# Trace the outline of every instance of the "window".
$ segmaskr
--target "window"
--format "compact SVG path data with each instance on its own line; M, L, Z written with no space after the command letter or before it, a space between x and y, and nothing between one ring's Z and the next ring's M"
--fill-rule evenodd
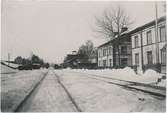
M107 48L109 49L108 52L109 50L109 55L111 55L111 50L110 52L111 47Z
M152 36L151 31L148 31L146 34L147 40L147 44L151 44L152 42Z
M135 56L135 65L139 65L139 53L136 53Z
M106 60L103 60L103 67L106 67Z
M112 59L109 59L110 68L112 65Z
M108 55L109 54L108 47L106 50L106 55Z
M166 30L165 26L161 26L163 27L160 27L160 41L165 41L166 39Z
M152 55L152 51L148 51L147 54L147 56L148 64L152 64L153 62Z
M100 64L100 60L98 66L102 66Z
M103 49L103 56L105 56L105 49Z
M139 40L137 35L134 37L135 41L135 47L138 47L139 45Z
M121 54L127 54L127 46L121 46Z
M121 61L121 65L123 66L127 66L128 64L128 59L126 58L122 58Z
M100 57L100 50L98 53L98 57Z
M103 56L106 56L107 54L107 49L103 49Z
M161 62L162 64L166 64L166 48L162 49L161 50Z

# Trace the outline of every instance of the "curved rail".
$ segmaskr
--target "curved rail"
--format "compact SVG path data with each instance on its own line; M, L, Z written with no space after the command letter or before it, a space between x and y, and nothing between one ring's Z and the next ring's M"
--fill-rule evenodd
M165 98L166 96L166 90L165 88L157 87L152 86L148 84L141 83L130 81L122 80L114 78L101 76L96 75L92 74L90 74L79 72L74 72L77 73L88 75L83 77L87 77L98 80L105 82L109 84L112 84L123 87L127 89L132 89L146 93L160 97L161 97ZM73 72L75 71L70 71Z
M75 107L78 112L82 112L82 110L81 109L75 101L71 94L70 93L65 86L60 80L59 76L54 72L54 69L53 71L54 75L56 76L57 80L60 85L64 90L72 103Z

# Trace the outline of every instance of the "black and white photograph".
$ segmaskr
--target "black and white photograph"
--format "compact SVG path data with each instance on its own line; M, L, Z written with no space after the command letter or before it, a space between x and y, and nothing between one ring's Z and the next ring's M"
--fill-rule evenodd
M167 51L166 14L166 0L148 1L123 0L119 1L113 0L1 0L1 66L0 70L1 74L1 112L109 112L113 113L118 112L126 113L131 112L155 112L166 113L166 65L167 59L166 55Z

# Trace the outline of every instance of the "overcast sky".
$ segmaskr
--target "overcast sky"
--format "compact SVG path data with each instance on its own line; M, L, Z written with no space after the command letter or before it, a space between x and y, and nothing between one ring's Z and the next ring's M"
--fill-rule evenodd
M1 42L2 46L1 47L2 59L5 60L7 59L7 54L10 53L12 58L14 58L17 56L29 57L32 52L38 55L47 61L57 63L61 63L63 60L65 55L69 53L74 50L78 50L79 46L81 46L87 40L93 40L95 46L104 43L105 40L98 38L94 37L95 33L91 30L94 25L94 16L101 15L103 11L107 8L116 7L118 4L126 10L129 15L135 22L132 27L134 28L152 20L155 18L155 2L143 2L145 1L139 2L128 1L120 2L122 1L117 2L113 1L67 1L45 0L2 0L2 35ZM164 11L163 7L162 2L158 2L158 7L159 17L164 15Z

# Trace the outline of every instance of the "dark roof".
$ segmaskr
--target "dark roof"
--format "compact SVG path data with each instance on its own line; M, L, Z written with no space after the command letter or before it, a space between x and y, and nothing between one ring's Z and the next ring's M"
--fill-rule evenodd
M130 38L129 35L129 33L123 33L119 38L117 37L99 46L97 47L99 48L109 44L113 44L117 41L119 40L117 39L121 40L125 39L126 37L126 39L129 38Z
M130 38L129 35L133 33L137 32L144 29L144 28L149 27L155 25L155 20L152 21L141 26L136 28L135 29L128 32L124 33L120 36L120 39L126 38ZM110 43L115 43L113 42L117 41L118 38L115 38L97 47L99 48L109 44ZM158 19L158 23L165 21L166 21L166 16L163 16Z
M112 43L112 40L111 40L107 42L103 44L102 44L99 46L97 47L99 48L109 44L110 43Z
M157 21L154 20L141 26L136 28L133 30L129 32L131 34L139 31L151 26L155 25L155 22ZM165 21L166 21L166 16L163 16L158 19L158 23Z

